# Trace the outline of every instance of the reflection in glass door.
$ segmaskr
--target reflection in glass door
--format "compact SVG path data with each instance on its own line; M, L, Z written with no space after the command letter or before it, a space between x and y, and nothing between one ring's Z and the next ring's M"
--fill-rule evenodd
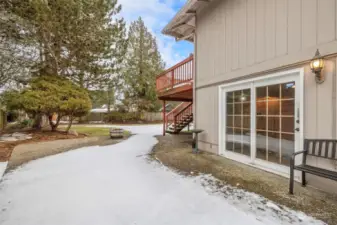
M285 83L260 87L256 87L256 158L289 166L290 156L294 153L295 145L294 143L295 139L294 129L295 119L295 89L296 87L294 82L288 82L290 83Z
M227 111L226 116L226 149L233 152L242 154L250 156L251 152L251 134L250 130L251 116L251 89L244 89L231 92L227 92L226 101L226 107Z

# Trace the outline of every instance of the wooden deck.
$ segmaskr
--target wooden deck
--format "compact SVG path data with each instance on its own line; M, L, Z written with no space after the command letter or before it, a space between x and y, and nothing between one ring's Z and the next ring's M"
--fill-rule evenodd
M193 54L191 56L174 66L168 69L159 75L156 80L156 87L159 100L176 101L193 101Z

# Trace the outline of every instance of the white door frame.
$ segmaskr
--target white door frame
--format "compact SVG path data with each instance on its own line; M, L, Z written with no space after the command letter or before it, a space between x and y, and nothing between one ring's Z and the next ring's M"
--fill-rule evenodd
M219 96L219 112L218 116L219 122L219 135L218 139L219 150L218 154L228 158L272 172L284 176L289 177L289 167L255 158L256 148L256 136L255 121L256 107L251 107L251 157L225 150L226 146L225 138L226 120L224 116L226 112L226 103L225 105L226 98L225 93L230 91L246 89L250 88L251 92L251 104L255 104L256 99L255 92L255 87L260 86L264 86L275 83L283 83L288 82L295 77L296 92L295 93L295 117L300 120L300 124L296 126L301 130L295 133L295 152L301 151L303 147L304 133L304 68L300 68L298 69L290 70L266 75L261 77L234 82L219 86L218 92ZM301 155L296 158L296 163L300 163L302 159ZM300 173L295 173L295 178L300 180Z

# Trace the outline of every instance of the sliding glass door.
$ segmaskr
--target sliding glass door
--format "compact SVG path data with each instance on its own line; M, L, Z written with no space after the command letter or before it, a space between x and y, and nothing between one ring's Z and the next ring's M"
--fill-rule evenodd
M239 84L227 85L221 88L221 117L220 119L222 128L220 131L220 135L222 154L230 158L243 160L246 162L261 162L261 164L269 163L282 166L289 166L290 159L292 154L299 149L301 138L301 119L300 109L302 104L301 100L302 86L300 82L300 73L293 73L282 76L270 77L265 79L253 80Z

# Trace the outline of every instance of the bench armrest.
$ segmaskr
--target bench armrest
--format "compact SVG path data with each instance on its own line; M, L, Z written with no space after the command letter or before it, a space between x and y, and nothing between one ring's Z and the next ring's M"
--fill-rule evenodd
M291 159L291 164L294 165L295 157L300 154L303 154L307 152L306 150L302 151L301 151L293 153Z

